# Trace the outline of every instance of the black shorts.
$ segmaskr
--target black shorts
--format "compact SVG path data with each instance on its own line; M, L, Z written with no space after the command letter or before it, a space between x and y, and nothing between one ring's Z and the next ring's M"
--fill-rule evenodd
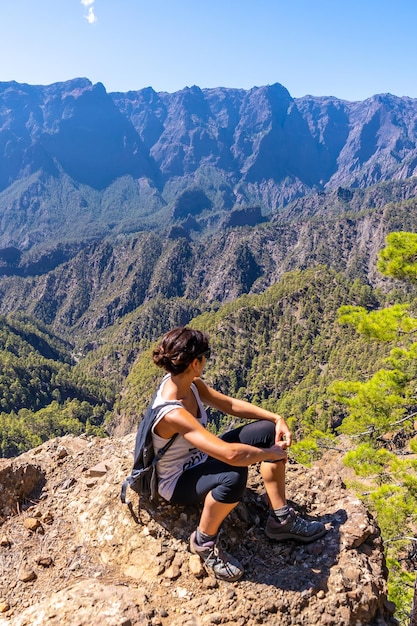
M246 486L248 473L248 468L232 466L222 461L209 457L205 462L199 464L185 471L177 481L170 503L174 504L191 505L204 501L207 493L211 491L213 498L218 502L231 504L240 501ZM269 448L275 443L275 423L265 420L257 420L226 433L221 437L224 441L242 443L261 448Z

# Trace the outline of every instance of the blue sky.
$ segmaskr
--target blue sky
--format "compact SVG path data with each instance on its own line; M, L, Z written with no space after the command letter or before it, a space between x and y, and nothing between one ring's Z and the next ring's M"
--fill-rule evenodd
M157 91L174 92L187 86L249 88L278 82L284 85L293 97L330 95L347 100L363 100L375 94L388 92L400 96L417 97L416 69L417 51L417 0L109 0L0 0L0 80L44 85L79 77L88 77L93 83L102 82L109 92L135 90L150 86Z

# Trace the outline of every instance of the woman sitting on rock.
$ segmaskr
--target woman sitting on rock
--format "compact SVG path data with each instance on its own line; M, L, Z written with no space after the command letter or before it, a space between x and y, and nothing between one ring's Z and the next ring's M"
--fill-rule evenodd
M204 502L198 527L189 540L191 552L199 555L207 568L219 579L234 581L242 576L244 570L237 560L218 548L216 541L220 525L242 498L247 480L248 466L260 462L260 469L271 508L265 531L269 538L278 541L292 539L307 543L323 535L327 531L321 522L304 520L287 505L285 494L285 463L287 459L287 449L291 444L291 433L283 417L244 401L222 394L205 384L201 378L206 361L210 356L209 342L206 333L183 326L168 332L153 353L153 362L167 372L160 384L154 403L155 407L172 400L181 402L182 407L165 406L158 414L153 427L153 445L157 452L175 435L179 434L157 465L160 495L172 504L191 505ZM230 415L254 421L217 437L206 429L207 417L204 404Z

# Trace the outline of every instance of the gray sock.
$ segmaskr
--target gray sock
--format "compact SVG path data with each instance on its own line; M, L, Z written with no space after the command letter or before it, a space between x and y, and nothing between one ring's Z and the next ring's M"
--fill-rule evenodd
M282 507L277 509L274 509L273 512L274 516L280 521L282 521L288 516L289 512L289 508L288 504L287 504Z
M196 534L196 541L199 546L201 546L206 543L215 541L217 536L217 534L213 535L208 535L202 532L197 527Z

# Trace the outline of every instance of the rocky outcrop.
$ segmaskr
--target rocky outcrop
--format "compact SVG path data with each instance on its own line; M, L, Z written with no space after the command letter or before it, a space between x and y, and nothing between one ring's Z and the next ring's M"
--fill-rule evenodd
M2 463L1 477L13 476L30 467L41 468L32 495L25 493L17 486L13 495L8 482L7 510L0 528L0 551L2 566L0 585L0 626L70 625L135 626L200 626L211 624L250 626L261 624L346 626L351 625L387 626L394 624L393 607L386 599L386 572L379 528L361 502L345 488L336 470L339 460L332 457L311 469L292 463L288 464L288 495L295 508L326 523L328 531L323 538L305 547L291 542L273 544L263 533L267 513L262 486L257 468L252 467L245 499L223 524L222 540L245 566L245 577L237 583L220 582L207 575L198 558L188 552L187 541L197 522L198 511L184 507L172 507L160 502L139 505L134 493L130 509L119 501L120 483L130 469L134 435L118 439L98 439L66 437L50 441L20 457Z
M40 490L44 482L44 474L42 470L38 465L31 462L21 462L14 464L0 459L0 524L9 517L20 513L20 505L26 502L29 495L34 494L38 490Z

